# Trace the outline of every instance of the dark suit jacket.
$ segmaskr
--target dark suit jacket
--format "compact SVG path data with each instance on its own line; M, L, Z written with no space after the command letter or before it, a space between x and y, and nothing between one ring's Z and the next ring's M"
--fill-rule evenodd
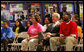
M49 26L48 25L47 31L46 29L45 33L48 32L52 33L56 33L56 36L59 36L60 25L56 25L55 27L52 27L53 23Z

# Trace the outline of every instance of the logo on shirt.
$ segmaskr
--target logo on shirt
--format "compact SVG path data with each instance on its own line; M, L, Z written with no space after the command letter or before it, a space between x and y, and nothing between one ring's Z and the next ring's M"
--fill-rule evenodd
M30 33L35 34L36 33L36 29L34 28L32 29L31 29Z

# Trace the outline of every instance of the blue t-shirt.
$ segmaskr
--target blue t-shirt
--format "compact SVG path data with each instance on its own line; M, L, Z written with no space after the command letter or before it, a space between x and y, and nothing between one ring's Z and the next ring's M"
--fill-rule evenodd
M14 40L15 36L15 35L13 31L12 32L12 28L8 27L6 28L2 28L1 31L1 40L8 38L13 38Z

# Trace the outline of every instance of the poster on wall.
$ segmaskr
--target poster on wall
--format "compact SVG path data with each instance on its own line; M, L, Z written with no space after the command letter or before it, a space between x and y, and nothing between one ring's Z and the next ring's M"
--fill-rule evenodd
M10 20L16 21L19 17L20 19L20 14L19 16L20 12L17 11L22 11L23 9L23 4L10 4Z
M68 8L67 9L66 11L71 12L73 11L72 4L66 4L61 4L61 11L62 13L62 9L63 5L64 5Z
M10 12L12 12L18 10L23 10L23 4L10 4Z
M6 6L4 5L6 4L1 4L1 21L6 20L5 18L4 11Z
M51 14L57 12L57 4L45 4L45 15L47 15L51 13Z
M1 18L2 22L4 20L10 20L10 11L8 10L1 10Z
M30 10L30 14L41 15L40 10L41 12L40 8L40 4L31 4Z
M27 20L27 15L28 13L27 12L29 11L25 10L22 10L18 11L10 12L10 16L11 20L16 21L18 19L22 20L20 21Z
M5 4L1 4L1 10L5 10L6 6Z

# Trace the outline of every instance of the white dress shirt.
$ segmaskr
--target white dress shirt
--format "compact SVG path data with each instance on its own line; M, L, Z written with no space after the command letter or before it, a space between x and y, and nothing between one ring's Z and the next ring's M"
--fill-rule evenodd
M53 23L52 27L56 27L55 26L60 24L60 22L58 21L54 23Z

